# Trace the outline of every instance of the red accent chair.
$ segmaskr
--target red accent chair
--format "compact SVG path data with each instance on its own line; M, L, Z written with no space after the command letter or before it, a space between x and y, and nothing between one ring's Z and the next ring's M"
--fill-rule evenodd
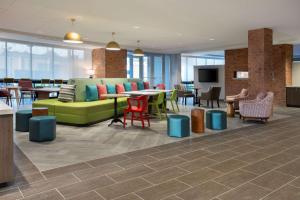
M149 128L150 126L150 122L148 112L147 113L148 107L148 100L147 96L143 95L138 97L132 98L127 98L128 106L125 110L124 108L124 128L126 128L126 118L128 113L131 113L131 125L133 125L133 120L140 121L142 122L142 128L144 128L144 120L147 120ZM134 114L136 113L137 115Z
M4 88L0 88L0 98L6 98L6 104L9 105L9 103L12 107L11 95L8 90Z

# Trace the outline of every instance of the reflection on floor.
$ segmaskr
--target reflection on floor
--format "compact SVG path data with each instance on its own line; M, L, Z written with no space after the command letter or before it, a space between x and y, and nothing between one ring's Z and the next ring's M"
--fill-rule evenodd
M203 137L198 137L150 148L98 159L41 172L32 164L17 147L15 153L15 160L18 170L16 181L8 186L0 188L0 199L10 200L21 199L32 200L53 199L57 200L64 199L81 199L150 200L164 199L165 200L190 199L223 200L260 199L267 200L300 199L300 109L293 109L286 108L277 110L277 113L291 116L286 118L272 121L264 125L258 124L217 134L213 134Z

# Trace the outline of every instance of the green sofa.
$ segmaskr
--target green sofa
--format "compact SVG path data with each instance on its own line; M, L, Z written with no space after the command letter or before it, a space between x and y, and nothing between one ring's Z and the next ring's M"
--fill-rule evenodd
M92 79L79 78L75 79L70 79L67 84L72 84L76 85L75 94L75 101L66 103L58 101L57 99L52 99L40 100L33 102L33 107L48 107L49 115L55 115L57 122L62 123L73 125L88 125L96 123L113 117L114 113L114 100L110 99L87 102L85 100L86 97L85 92L86 85L93 84L114 84L128 82L134 82L141 81L138 79L112 78ZM125 107L127 107L127 98L118 98L118 113L122 114Z

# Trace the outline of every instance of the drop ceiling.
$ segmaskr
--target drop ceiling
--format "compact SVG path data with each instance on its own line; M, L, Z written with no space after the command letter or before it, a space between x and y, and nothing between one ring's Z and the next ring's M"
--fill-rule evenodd
M78 18L74 30L80 33L87 44L102 46L111 39L111 31L117 32L116 39L124 48L133 49L136 45L136 40L141 40L141 47L147 51L173 53L210 51L247 46L247 30L266 27L274 29L274 43L283 43L300 44L300 0L198 0L82 0L0 0L0 35L12 33L30 36L34 38L55 40L59 43L66 32L72 30L69 18L73 17Z

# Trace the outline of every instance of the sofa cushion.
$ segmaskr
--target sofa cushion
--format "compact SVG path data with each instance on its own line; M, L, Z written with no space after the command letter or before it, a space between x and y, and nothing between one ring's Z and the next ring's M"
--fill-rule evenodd
M116 90L115 85L107 84L106 85L107 89L107 93L110 94L116 94Z
M107 94L107 90L106 85L97 84L96 87L97 85L98 94L98 98L101 100L103 100L107 98L105 96L101 96Z
M138 90L144 90L144 83L140 81L141 82L137 82L137 86Z
M87 78L75 78L73 79L69 79L68 84L76 85L75 92L75 101L78 102L84 102L86 99L86 85L99 84L103 83L102 82L102 79L97 78L93 79Z
M131 91L132 90L131 87L131 83L129 82L125 83L124 84L125 91Z
M75 97L75 85L61 85L60 91L59 93L58 100L62 102L73 102Z
M133 91L137 91L138 90L137 85L137 83L135 82L131 82L131 90Z
M97 86L95 85L87 85L86 88L86 101L94 101L98 100L98 93Z
M121 94L121 93L125 92L125 89L123 84L116 84L116 90L117 94Z
M150 83L148 82L143 82L144 86L144 89L150 89Z

